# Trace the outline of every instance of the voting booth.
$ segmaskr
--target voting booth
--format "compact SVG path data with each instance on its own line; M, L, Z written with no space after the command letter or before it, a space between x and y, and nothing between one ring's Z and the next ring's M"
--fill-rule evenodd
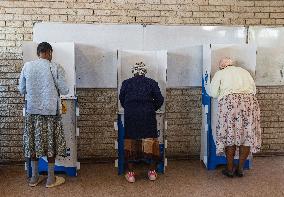
M131 69L133 65L138 62L143 62L147 68L147 72L146 77L151 78L158 82L159 87L164 98L165 98L166 94L166 85L167 55L167 51L136 51L118 50L117 52L118 84L118 94L119 96L121 86L123 81L132 77L133 77L132 71ZM165 157L165 149L167 145L166 137L165 133L166 129L165 114L165 101L162 106L156 113L157 125L159 145L160 149L160 154L163 160L158 164L157 171L161 173L165 172L165 166L167 165L167 161ZM121 105L118 99L118 120L116 124L115 122L115 127L118 132L118 139L115 146L118 151L118 158L115 163L118 168L118 174L120 175L124 173L124 165L125 167L124 158L124 136L125 132L124 127L124 110Z
M245 44L241 45L225 44L210 44L208 45L204 45L203 50L203 65L202 88L202 120L201 143L201 159L205 165L209 170L214 169L219 165L225 164L227 163L225 155L220 156L216 155L216 130L218 107L218 100L210 97L209 94L210 82L214 75L219 69L219 61L223 58L228 57L232 59L235 65L243 68L249 71L253 78L255 78L256 58L256 45L249 45ZM245 164L245 168L250 168L252 164L252 155L250 155L247 160ZM238 159L238 152L235 157L236 163Z
M79 111L77 99L76 94L76 89L75 56L75 46L73 42L67 42L63 43L51 43L53 50L53 56L52 61L55 62L63 67L65 71L65 75L69 91L68 95L60 95L62 105L64 106L64 110L61 110L63 126L66 141L67 153L67 157L56 157L55 166L55 172L61 172L65 173L69 176L77 176L77 170L80 169L80 164L77 160L77 137L79 134L79 130L77 127L77 118L79 115ZM38 43L32 42L24 42L23 45L23 59L24 63L38 59L36 51ZM48 163L46 157L42 157L39 161L39 172L47 172L48 168ZM29 177L31 175L31 171L30 160L28 157L26 160L26 169ZM25 107L23 110L23 114L25 117Z

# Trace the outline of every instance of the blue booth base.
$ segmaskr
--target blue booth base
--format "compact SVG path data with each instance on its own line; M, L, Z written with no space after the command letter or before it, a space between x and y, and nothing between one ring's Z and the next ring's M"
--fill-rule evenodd
M77 168L75 167L69 167L59 166L55 165L55 170L54 168L55 173L64 173L69 176L77 176ZM48 164L44 159L40 159L39 162L39 173L47 172L48 170Z
M75 167L69 167L59 166L55 165L54 171L56 172L54 173L63 173L67 175L68 176L74 177L77 176L77 168ZM49 172L48 171L48 161L47 163L43 158L39 159L38 168L38 170L40 174ZM32 170L31 166L30 159L26 159L27 169L27 173L30 178L32 175Z
M227 163L226 157L224 156L220 156L213 158L209 163L208 161L207 168L209 170L215 170L217 166L222 165L226 165ZM244 166L245 169L250 169L252 166L252 161L250 160L246 160ZM239 160L237 159L235 159L234 162L235 165L238 165Z

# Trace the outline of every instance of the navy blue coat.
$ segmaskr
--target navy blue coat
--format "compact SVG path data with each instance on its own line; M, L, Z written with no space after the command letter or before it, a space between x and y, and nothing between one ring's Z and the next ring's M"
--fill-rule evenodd
M156 112L163 104L164 100L157 82L155 80L148 78L144 76L136 76L123 81L120 91L119 99L124 110L125 120L125 139L133 139L154 138L158 137L157 129Z

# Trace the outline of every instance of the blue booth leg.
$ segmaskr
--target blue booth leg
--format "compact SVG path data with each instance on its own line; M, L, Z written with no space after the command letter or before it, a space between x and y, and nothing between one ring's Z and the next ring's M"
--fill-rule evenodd
M122 115L119 114L118 117L118 175L120 175L124 174L124 164L125 166L124 161L124 138L125 132L123 124L121 118L122 120Z
M164 157L165 159L164 154L165 154L164 149L164 144L160 144L159 147L160 145L160 154L162 157L163 158L161 162L159 162L157 168L157 172L162 173L164 173L165 168L165 164Z
M55 165L54 171L56 172L54 173L64 173L69 176L77 176L77 168L75 167L69 167L59 166ZM47 163L44 159L40 158L42 159L39 159L39 165L38 167L39 173L47 173L48 171L48 161Z

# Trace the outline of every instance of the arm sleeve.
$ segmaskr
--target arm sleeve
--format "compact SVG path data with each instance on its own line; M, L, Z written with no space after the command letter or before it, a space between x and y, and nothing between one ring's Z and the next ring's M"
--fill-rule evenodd
M67 85L65 75L65 71L62 66L58 65L57 66L58 70L57 71L57 86L60 94L63 95L67 95L69 93L69 89Z
M122 83L122 85L120 89L119 99L122 107L125 108L125 104L124 106L125 100L125 91L126 93L125 88L126 90L125 85L126 87L125 82L124 80Z
M22 95L25 94L26 94L26 85L25 70L25 64L24 67L22 69L19 80L19 84L18 89Z
M214 98L218 98L218 97L220 94L220 90L221 80L218 72L216 72L211 82L210 87L209 95Z
M164 98L161 93L159 86L157 82L156 81L153 85L153 95L154 103L155 111L157 111L162 106L164 102Z

